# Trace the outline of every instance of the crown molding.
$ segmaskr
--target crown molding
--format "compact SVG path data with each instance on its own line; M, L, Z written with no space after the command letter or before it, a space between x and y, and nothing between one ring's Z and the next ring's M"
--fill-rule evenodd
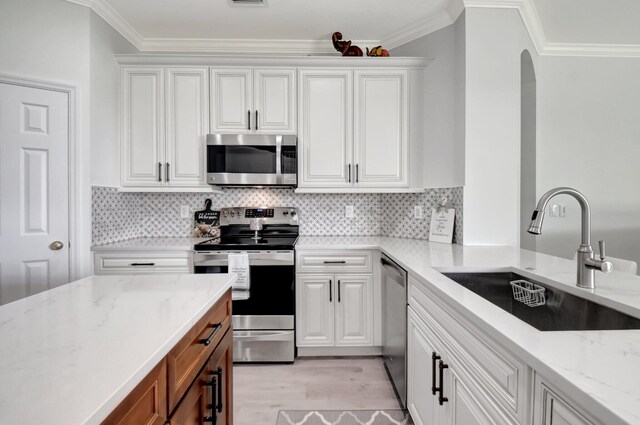
M590 57L606 57L629 58L640 58L640 45L595 44L561 43L548 43L540 55L549 56L567 56Z
M65 0L68 2L76 4L90 8L92 10L103 19L135 47L139 50L142 50L144 37L131 26L119 13L103 0Z
M399 31L385 37L381 40L381 44L387 49L393 49L453 24L464 10L464 5L462 0L452 0L447 8L428 18L415 23L406 27Z

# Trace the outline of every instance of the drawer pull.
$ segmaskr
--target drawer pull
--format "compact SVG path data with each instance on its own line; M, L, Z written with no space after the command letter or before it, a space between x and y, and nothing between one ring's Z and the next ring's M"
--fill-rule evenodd
M217 403L213 403L212 403L215 408L219 414L223 409L223 371L221 367L218 367L217 371L212 373L217 377L218 381L217 392ZM213 395L212 397L212 402L213 402Z
M436 385L436 360L440 360L441 358L440 356L435 353L437 352L432 352L432 395L434 395L440 390Z
M335 261L330 261L326 260L325 259L324 264L346 264L346 262L345 260Z
M133 267L140 266L155 266L155 263L151 262L152 263L130 263L130 266L135 266Z
M330 278L329 283L329 302L332 302L333 301L332 296L332 281Z
M341 282L342 281L338 280L338 302L341 302Z
M216 404L216 393L218 392L218 388L216 375L215 373L211 380L211 381L204 382L204 386L211 386L211 416L204 417L203 422L211 423L215 425L217 423Z
M206 338L200 339L200 343L206 346L210 345L213 339L217 333L222 327L222 323L220 323L213 325L213 329L210 335Z
M448 402L448 398L443 396L444 390L444 382L443 377L444 369L450 367L441 360L439 362L439 374L440 386L439 390L440 394L438 400L440 405L442 406L444 402Z

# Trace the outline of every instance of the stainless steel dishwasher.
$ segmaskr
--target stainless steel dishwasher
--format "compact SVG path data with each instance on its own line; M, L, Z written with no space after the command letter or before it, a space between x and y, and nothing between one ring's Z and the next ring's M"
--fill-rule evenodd
M384 364L393 383L402 408L406 408L407 387L406 366L407 334L407 272L383 253L381 258L382 274L382 299L383 307L382 311L383 327L383 346L382 351Z

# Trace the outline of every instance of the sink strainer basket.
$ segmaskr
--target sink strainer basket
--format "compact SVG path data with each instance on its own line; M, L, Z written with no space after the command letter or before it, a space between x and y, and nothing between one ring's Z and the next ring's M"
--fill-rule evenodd
M510 282L513 291L513 295L516 300L530 307L535 307L544 305L546 301L545 296L545 288L541 286L525 280L516 280Z

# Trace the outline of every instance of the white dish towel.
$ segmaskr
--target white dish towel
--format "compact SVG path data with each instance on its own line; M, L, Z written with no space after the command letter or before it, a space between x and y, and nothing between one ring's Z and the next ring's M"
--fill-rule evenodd
M250 277L249 258L247 253L230 253L228 256L228 271L237 275L236 281L233 285L233 299L248 299L250 288Z

